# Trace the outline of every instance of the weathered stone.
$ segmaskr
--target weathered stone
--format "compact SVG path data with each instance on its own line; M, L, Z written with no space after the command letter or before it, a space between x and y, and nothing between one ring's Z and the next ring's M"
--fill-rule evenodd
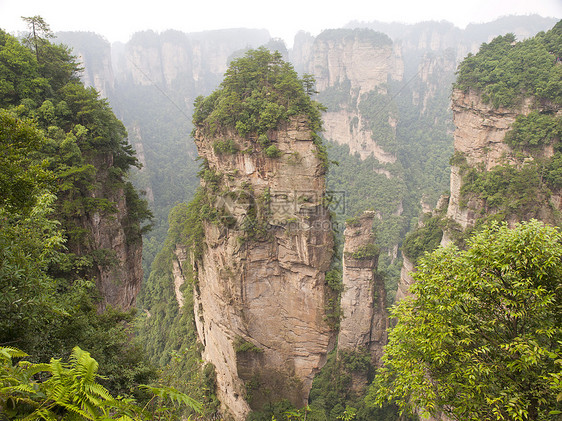
M305 70L315 76L317 89L321 92L327 89L349 83L349 92L345 94L355 98L356 102L337 111L331 111L324 114L324 137L332 141L350 146L350 154L358 153L362 160L372 155L382 163L394 163L397 159L396 154L387 152L373 140L373 134L368 125L363 122L359 110L359 103L362 94L374 91L386 91L386 84L389 78L395 80L403 80L404 67L399 47L391 43L386 45L375 46L369 41L357 36L328 40L318 38L307 48L309 56ZM390 120L391 127L395 128L395 121Z
M342 319L338 339L338 352L354 352L369 351L375 366L379 365L383 350L387 340L386 330L388 322L388 316L386 310L386 296L384 284L381 278L376 276L378 254L366 253L362 258L353 258L355 254L374 246L373 221L376 212L367 211L355 222L346 224L344 235L343 264L343 290L341 300Z
M199 131L195 136L199 154L207 160L210 169L222 175L216 204L237 221L230 229L214 223L204 224L206 246L201 260L195 262L197 284L194 291L197 332L204 347L203 358L215 365L217 376L218 397L225 408L236 420L244 420L251 408L260 408L265 403L286 398L299 407L306 404L313 377L325 362L327 354L334 344L336 336L324 319L328 292L325 283L325 273L329 268L333 252L333 237L329 213L322 202L325 186L323 165L315 155L315 147L306 120L296 118L275 132L267 135L281 152L280 158L267 158L255 141L242 138L232 131L217 136L234 140L241 151L255 149L250 153L238 153L231 155L217 155L212 147L214 139L205 137ZM259 221L267 223L265 237L247 238L242 225L248 214L250 201L257 210ZM253 344L250 350L245 349L241 344ZM228 195L231 200L221 200Z

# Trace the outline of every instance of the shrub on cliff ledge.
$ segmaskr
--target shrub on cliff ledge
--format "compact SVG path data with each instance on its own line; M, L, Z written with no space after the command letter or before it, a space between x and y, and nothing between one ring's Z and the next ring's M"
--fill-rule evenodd
M220 129L235 129L242 137L251 134L260 135L278 127L281 122L288 120L291 116L304 115L308 116L311 131L320 131L322 122L320 113L324 108L317 102L312 100L310 96L314 93L312 76L307 75L301 80L292 65L282 60L280 52L273 53L262 46L261 48L247 52L245 56L232 62L219 89L206 97L200 96L195 99L193 119L194 125L206 133L213 135Z

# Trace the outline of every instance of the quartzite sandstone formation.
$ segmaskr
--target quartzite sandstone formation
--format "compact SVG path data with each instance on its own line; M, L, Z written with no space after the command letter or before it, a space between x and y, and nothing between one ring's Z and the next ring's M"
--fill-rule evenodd
M507 144L505 138L519 115L527 115L533 111L546 111L553 115L562 115L562 111L559 106L548 102L538 103L536 99L531 97L523 99L518 106L510 108L495 108L492 104L483 102L481 95L471 89L467 92L454 90L452 96L452 107L455 126L454 139L455 154L466 168L455 162L451 165L450 194L446 215L449 227L457 226L460 232L474 226L478 219L493 214L495 209L489 208L481 198L468 196L462 197L463 171L472 168L487 172L500 165L509 165L519 170L537 158L548 159L554 155L553 143L545 144L541 149L527 150L515 150ZM542 194L536 198L536 204L531 215L517 214L507 214L506 218L509 223L514 223L522 219L537 218L546 222L555 223L557 211L562 208L559 191L553 190L547 195ZM413 280L409 273L415 267L405 258L397 295L397 299L403 298ZM447 228L443 233L442 244L446 244L452 241L452 232Z
M562 113L560 109L552 104L537 104L534 98L525 98L518 107L510 108L495 108L490 104L484 103L480 95L472 90L466 93L455 89L452 96L452 107L455 126L454 141L455 154L464 158L469 168L481 168L486 172L499 165L511 165L518 168L538 158L551 158L555 151L552 144L545 145L540 151L533 151L533 155L526 151L514 151L505 141L506 133L510 130L518 115L527 115L534 110L543 111L546 107L550 113ZM469 198L466 204L461 199L461 190L463 183L461 168L457 165L452 165L450 183L450 198L447 213L447 217L458 224L463 230L474 225L480 216L485 205L481 200ZM554 192L551 198L536 198L544 203L535 215L527 215L552 222L554 217L552 213L553 208L559 208L558 201L558 193ZM442 243L447 243L450 239L446 231ZM519 218L511 216L509 222L515 222Z
M383 349L387 342L388 315L386 311L386 294L383 281L376 273L379 252L374 243L373 220L376 214L372 211L366 211L360 217L346 223L344 235L343 264L343 290L341 298L341 305L342 317L338 339L338 357L347 354L368 354L374 367L380 366ZM368 385L367 373L362 371L356 371L351 374L350 390L362 394Z
M359 218L346 224L344 235L343 266L343 291L341 299L342 318L338 340L338 351L369 351L373 359L374 364L378 365L387 337L386 331L388 318L385 307L385 293L384 284L381 278L376 276L376 272L378 257L378 250L374 244L373 223L375 212L367 211Z
M327 353L334 345L334 333L324 318L330 293L325 284L325 273L329 268L333 252L333 237L329 215L323 200L325 188L324 164L318 159L307 118L294 118L283 127L268 133L269 140L282 152L275 158L269 158L257 145L256 139L244 139L233 132L221 133L209 138L199 131L195 135L198 151L208 164L208 168L216 177L213 186L203 180L204 187L225 219L223 223L204 222L205 247L201 257L193 262L197 278L194 307L199 338L204 347L203 358L215 366L219 399L235 419L243 420L251 408L260 408L265 403L285 398L299 406L306 404L313 377L325 362ZM240 152L232 154L217 154L212 144L219 139L232 139Z
M110 175L113 165L113 156L109 154L101 154L94 162L94 166L98 169L97 176L97 188L90 192L91 198L106 200L114 205L114 212L107 212L96 210L75 216L74 222L84 233L84 237L71 238L67 244L68 250L79 255L85 255L90 254L94 256L92 266L87 272L86 276L94 280L102 298L98 306L101 311L108 306L124 310L128 310L135 306L137 296L140 290L143 277L142 260L142 241L141 234L137 221L133 221L130 199L124 187L114 188L106 188L112 183Z
M308 62L303 65L306 71L314 75L317 81L317 89L321 92L330 91L334 95L339 95L338 110L331 109L324 116L324 138L340 143L349 145L351 154L358 153L363 160L372 155L381 163L396 163L396 155L386 151L376 143L376 136L363 120L359 108L362 95L372 92L386 93L386 85L389 80L402 80L404 71L404 67L399 48L393 45L392 41L385 35L368 30L334 30L325 32L315 39L310 49ZM388 122L394 129L397 125L387 109L383 111L389 115Z

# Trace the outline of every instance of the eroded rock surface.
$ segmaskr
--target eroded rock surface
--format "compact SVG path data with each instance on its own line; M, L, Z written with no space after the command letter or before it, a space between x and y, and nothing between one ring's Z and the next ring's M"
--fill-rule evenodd
M299 407L306 404L313 377L325 362L327 353L334 345L334 333L325 320L329 292L325 284L325 273L329 268L333 252L333 238L330 217L323 201L325 187L323 163L318 159L307 120L296 118L280 130L268 133L269 140L280 150L280 157L268 158L252 139L243 139L231 131L209 139L198 132L195 136L199 154L207 160L209 170L220 177L215 193L215 206L223 212L229 223L204 223L205 249L201 258L196 261L195 311L199 338L204 346L203 357L216 368L219 399L235 419L244 420L251 408L260 408L265 403L286 398ZM240 152L228 155L216 153L212 144L218 139L229 139L235 142Z

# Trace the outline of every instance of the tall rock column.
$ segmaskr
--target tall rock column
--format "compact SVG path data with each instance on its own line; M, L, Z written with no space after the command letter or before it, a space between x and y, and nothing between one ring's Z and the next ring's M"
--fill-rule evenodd
M278 152L271 157L261 150L254 139L243 138L231 130L209 138L198 131L195 137L199 153L207 162L207 177L203 184L215 212L221 216L214 222L204 221L204 250L199 259L193 258L198 280L195 289L195 312L199 337L204 347L203 358L216 367L219 400L236 419L244 419L251 409L260 409L266 403L286 398L299 407L306 403L314 374L321 368L334 342L334 333L325 321L325 306L329 298L324 275L329 268L333 252L333 238L329 213L323 203L325 187L323 162L318 158L307 118L294 118L278 130L268 132L268 139ZM233 150L245 152L221 153L215 145L227 138Z
M367 211L358 218L347 222L344 234L343 269L343 290L341 300L342 318L338 340L338 352L354 352L369 351L374 365L378 365L387 339L388 316L385 307L386 295L382 279L376 276L376 271L378 259L378 250L374 243L374 235L372 229L375 212Z

